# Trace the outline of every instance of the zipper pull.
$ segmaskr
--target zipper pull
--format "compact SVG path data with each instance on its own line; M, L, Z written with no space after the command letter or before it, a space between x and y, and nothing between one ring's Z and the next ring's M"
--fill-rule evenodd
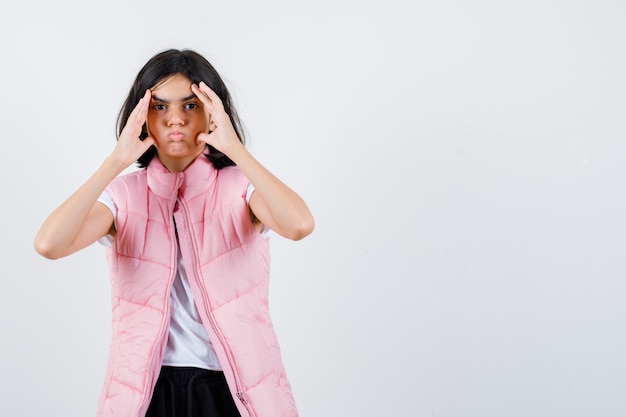
M237 396L242 403L245 404L247 403L247 400L244 394L245 393L239 392L238 391Z

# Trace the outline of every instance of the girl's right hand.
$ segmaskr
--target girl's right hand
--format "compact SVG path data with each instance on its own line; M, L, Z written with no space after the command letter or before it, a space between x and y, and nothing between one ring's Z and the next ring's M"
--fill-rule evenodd
M151 91L148 89L131 113L120 135L116 146L113 152L112 156L126 168L136 161L142 155L156 142L151 136L146 137L143 141L139 139L143 126L146 122L151 99Z

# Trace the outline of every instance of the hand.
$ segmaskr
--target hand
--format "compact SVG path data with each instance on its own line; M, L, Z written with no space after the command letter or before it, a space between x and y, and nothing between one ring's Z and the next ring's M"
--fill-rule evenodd
M217 94L202 81L199 85L193 84L191 86L192 91L203 104L206 117L209 122L209 127L210 133L206 133L202 132L197 135L196 140L210 145L229 156L234 148L239 145L242 145L221 100Z
M124 167L128 167L133 163L155 143L155 139L149 136L142 141L139 138L142 132L143 125L146 123L148 110L150 105L151 95L151 91L147 89L144 95L130 114L126 124L122 130L112 156L116 158Z

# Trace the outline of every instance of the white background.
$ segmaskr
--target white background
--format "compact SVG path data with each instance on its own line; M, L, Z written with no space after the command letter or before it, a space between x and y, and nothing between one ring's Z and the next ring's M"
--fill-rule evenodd
M104 249L96 244L68 258L52 262L39 257L32 248L33 237L46 216L97 168L115 144L115 118L137 72L153 54L170 47L195 49L207 57L227 81L249 134L251 153L305 198L317 219L316 231L300 243L273 236L272 312L297 402L303 417L332 416L622 416L626 414L626 280L626 197L626 4L621 1L487 1L231 1L17 1L0 13L1 91L2 266L0 416L94 416L109 342L109 291Z

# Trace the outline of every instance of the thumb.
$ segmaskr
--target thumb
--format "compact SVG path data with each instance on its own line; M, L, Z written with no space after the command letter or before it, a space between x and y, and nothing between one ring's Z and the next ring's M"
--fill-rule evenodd
M146 148L148 148L153 145L155 144L155 140L153 137L149 136L142 141L146 146Z
M196 142L202 142L208 144L209 144L209 134L202 132L200 132L196 137Z

